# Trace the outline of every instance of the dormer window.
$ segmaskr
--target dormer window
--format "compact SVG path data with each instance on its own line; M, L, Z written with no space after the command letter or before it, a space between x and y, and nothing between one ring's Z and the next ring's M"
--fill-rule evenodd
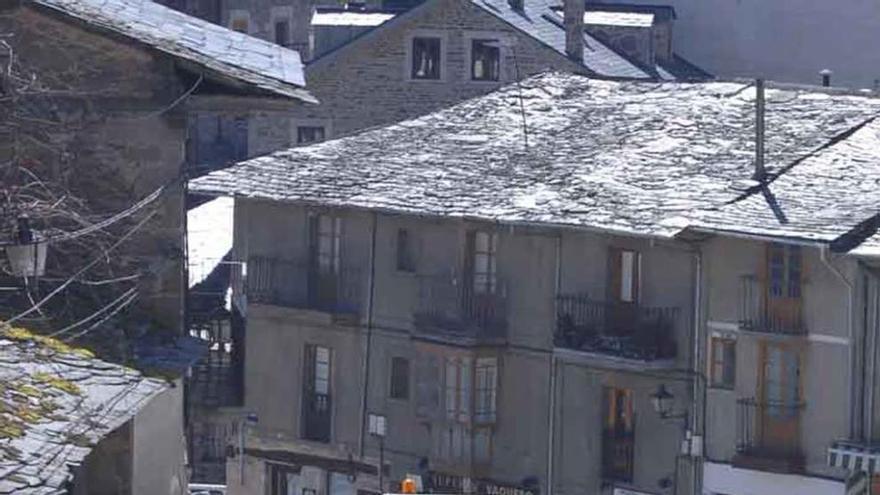
M429 80L440 80L441 48L441 39L434 37L415 37L412 41L412 60L411 75L412 79Z
M473 39L471 46L471 79L477 81L498 81L500 77L500 49L498 40L486 39Z

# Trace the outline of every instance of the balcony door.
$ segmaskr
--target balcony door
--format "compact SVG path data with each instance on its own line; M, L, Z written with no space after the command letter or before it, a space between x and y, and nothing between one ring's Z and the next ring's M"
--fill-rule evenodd
M609 253L609 281L610 299L612 303L609 308L610 314L609 328L617 335L624 335L632 333L636 327L637 313L640 291L640 256L637 251L614 248L610 248Z
M768 330L786 333L790 330L800 328L801 321L802 291L802 251L799 246L785 245L773 243L767 247L765 305Z
M799 438L801 390L800 377L800 353L795 346L775 342L763 342L761 348L761 370L759 386L760 402L757 431L760 435L760 448L770 454L780 454L795 453Z
M308 440L330 442L331 422L331 392L330 388L331 366L331 351L327 347L312 345L306 345L305 350L303 381L303 437Z
M339 290L341 267L341 241L342 221L340 217L324 214L319 214L311 218L310 229L310 257L308 294L310 304L316 309L332 309L336 304Z
M603 478L612 480L630 482L633 476L635 423L632 390L610 387L603 387L603 408L604 412L602 438L602 472Z
M499 289L498 285L497 262L498 234L482 231L472 231L468 233L465 271L466 275L466 287L462 294L463 298L462 305L467 316L481 326L491 325L496 319L496 302Z

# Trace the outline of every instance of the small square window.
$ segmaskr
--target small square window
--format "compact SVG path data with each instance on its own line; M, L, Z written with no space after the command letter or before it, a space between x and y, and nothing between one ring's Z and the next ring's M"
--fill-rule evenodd
M319 142L325 140L325 131L323 126L299 126L297 129L297 144L305 144Z
M402 228L398 229L396 243L396 267L398 271L409 272L415 272L415 265L412 241L409 230Z
M408 359L400 357L393 357L391 363L390 392L390 397L394 399L407 400L409 397L409 385L410 365Z
M712 386L720 388L733 389L735 385L736 355L736 340L727 338L717 337L711 338L711 380Z
M247 18L243 17L239 17L232 20L231 29L238 32L247 34L249 30L249 23Z
M500 77L500 49L498 40L480 39L476 39L472 41L471 52L471 79L478 81L498 81Z
M434 80L440 80L441 46L441 38L415 37L412 42L412 59L411 76L413 79Z

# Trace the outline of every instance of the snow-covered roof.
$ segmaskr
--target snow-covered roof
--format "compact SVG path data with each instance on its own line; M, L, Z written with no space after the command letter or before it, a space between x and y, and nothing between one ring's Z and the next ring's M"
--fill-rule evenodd
M234 203L232 199L222 197L211 200L188 211L187 216L187 232L189 287L193 287L208 277L221 262L225 255L232 249L233 237L233 215Z
M521 91L514 85L421 118L316 145L277 152L195 180L190 187L196 192L406 213L480 219L494 222L572 226L636 235L673 237L692 225L710 225L732 231L748 230L753 223L766 223L766 235L803 237L803 230L837 232L831 225L855 220L848 213L819 215L810 223L815 208L831 206L802 200L796 229L770 223L769 206L757 213L724 208L727 204L753 193L755 91L752 85L738 82L660 83L597 80L569 74L547 73L523 81ZM775 193L796 198L805 192L832 201L837 194L863 181L854 171L860 161L870 158L873 133L854 133L849 140L841 137L880 113L880 99L810 89L771 87L767 89L766 158L768 173L788 172L769 186ZM849 176L829 182L819 171L830 163ZM873 149L880 156L879 137ZM806 173L793 174L802 164Z
M311 23L314 26L364 26L368 27L377 26L394 17L394 13L381 12L359 11L335 11L323 12L319 10L313 15Z
M565 56L565 31L561 19L555 9L559 3L552 0L524 0L522 10L514 10L507 0L469 0L474 4ZM585 31L584 36L585 43L583 61L583 65L598 76L618 78L649 79L653 76Z
M105 436L135 416L146 403L169 386L164 381L145 377L135 370L99 360L87 351L73 348L56 340L38 336L21 329L0 330L0 493L26 493L30 495L51 495L68 493L65 484L71 475L70 467L81 464L92 448Z
M221 75L274 94L314 103L318 102L306 91L302 60L298 52L208 22L171 9L150 0L28 0L33 4L47 8L96 28L109 30L168 54L189 61Z
M589 10L584 13L584 24L613 26L626 27L651 27L654 22L654 13L622 12L601 11Z

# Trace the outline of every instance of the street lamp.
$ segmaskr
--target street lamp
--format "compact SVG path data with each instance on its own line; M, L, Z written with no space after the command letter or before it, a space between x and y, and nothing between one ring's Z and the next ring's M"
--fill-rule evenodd
M44 275L47 247L46 242L39 242L38 235L31 227L29 219L25 214L17 219L16 237L15 244L5 245L5 250L8 257L13 275L23 277L38 277Z
M384 493L384 442L386 434L386 417L383 415L373 414L369 414L368 420L369 424L369 434L379 440L379 459L378 480L380 493Z
M651 395L652 405L661 418L666 419L672 417L671 411L674 404L674 395L667 390L664 384L661 384L655 393Z

